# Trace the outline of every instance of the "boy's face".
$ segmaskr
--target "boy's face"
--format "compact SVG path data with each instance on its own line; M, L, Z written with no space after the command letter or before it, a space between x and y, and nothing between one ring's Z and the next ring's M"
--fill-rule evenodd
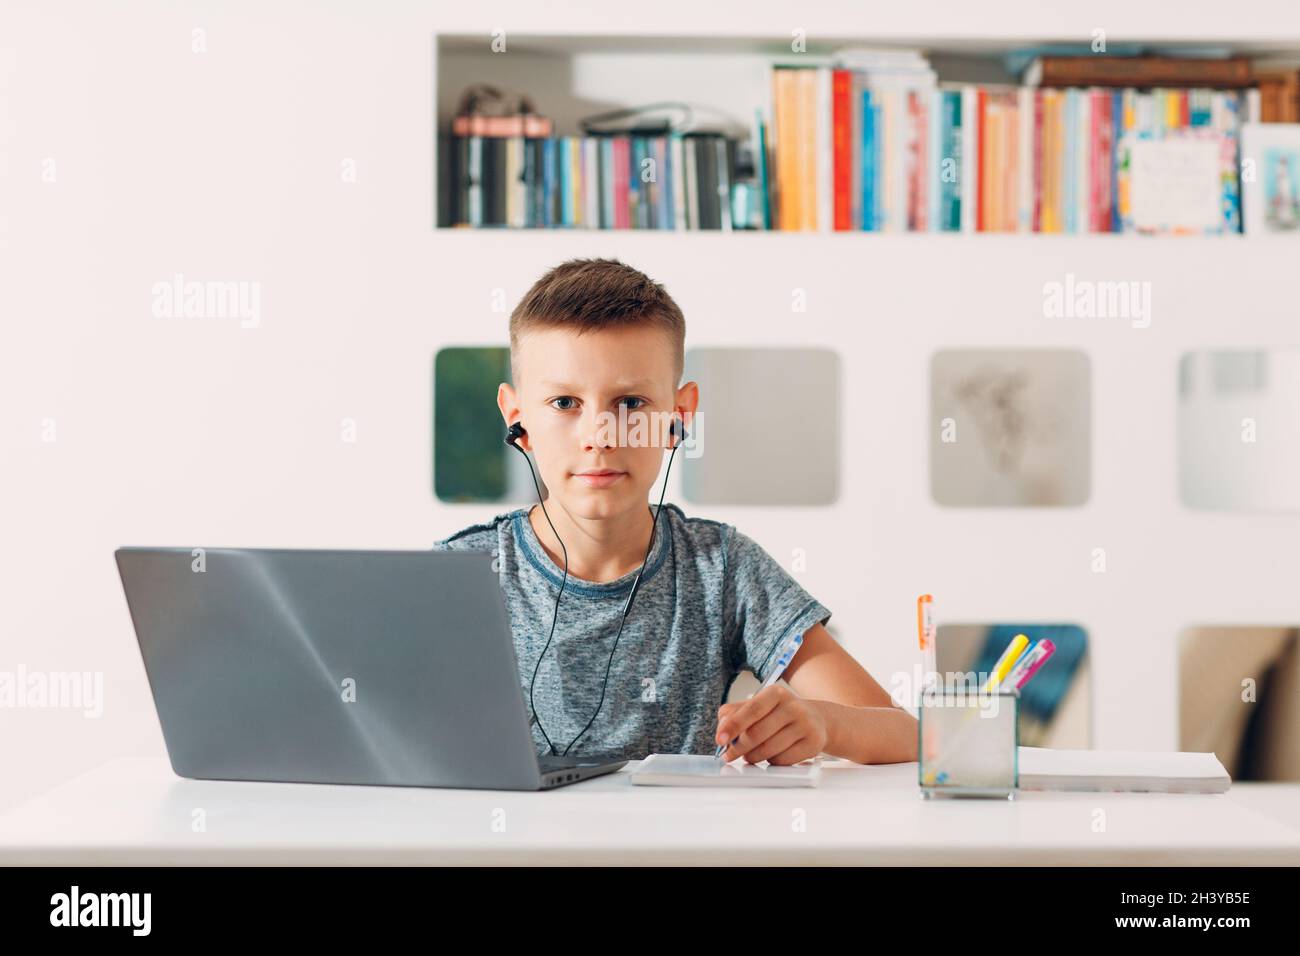
M688 427L698 402L698 389L693 382L677 388L673 349L667 335L655 328L634 326L579 334L566 328L537 329L521 336L514 357L515 387L502 383L497 401L507 424L518 421L527 429L519 444L532 453L552 501L557 501L573 517L604 520L646 507L649 490L662 466L664 449L671 446L667 428L674 410L684 416Z

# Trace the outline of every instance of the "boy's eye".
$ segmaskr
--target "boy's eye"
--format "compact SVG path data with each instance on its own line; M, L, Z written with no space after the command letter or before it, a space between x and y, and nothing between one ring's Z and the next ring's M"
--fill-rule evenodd
M551 400L552 406L560 410L568 410L575 407L576 399L569 396L562 396Z
M635 409L640 407L645 404L645 400L634 396L627 396L620 400L620 404L626 405L631 409Z

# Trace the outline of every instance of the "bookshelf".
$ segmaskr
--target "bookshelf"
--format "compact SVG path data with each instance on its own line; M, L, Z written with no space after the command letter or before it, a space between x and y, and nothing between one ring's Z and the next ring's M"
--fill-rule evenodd
M612 209L627 208L616 179L629 164L626 155L598 154L596 142L547 143L548 151L508 152L502 139L486 137L481 155L449 132L460 92L474 82L489 82L511 92L526 92L558 137L578 136L582 118L649 103L688 103L696 114L690 128L713 130L745 146L749 198L723 217L722 230L763 227L765 196L772 197L766 219L792 218L784 195L817 191L813 231L1105 232L1122 231L1161 232L1166 226L1149 215L1160 200L1117 209L1129 153L1121 123L1165 137L1166 113L1178 117L1177 96L1183 96L1181 128L1173 135L1229 129L1232 146L1217 162L1221 174L1236 173L1232 155L1252 105L1245 93L1192 99L1190 120L1185 92L1128 98L1084 91L998 94L995 90L1016 87L1031 50L1051 53L1050 40L1030 43L1016 36L960 36L911 41L943 93L892 93L898 77L883 74L867 83L861 62L836 78L835 135L850 144L831 146L829 69L815 94L812 83L776 84L772 66L845 66L831 54L851 48L908 49L902 38L838 30L824 35L796 26L787 37L749 35L695 36L610 34L440 33L435 37L435 227L464 226L467 220L504 227L506 195L511 195L510 228L606 228L615 228ZM686 213L672 208L675 193L694 192L696 178L711 196L715 185L696 173L688 135L685 164L670 138L657 140L663 177L633 200L632 227L686 231ZM1108 50L1194 57L1213 54L1284 59L1300 46L1247 36L1220 41L1164 34L1161 39L1104 39ZM1225 184L1223 199L1238 207L1226 218L1201 204L1178 231L1242 230L1240 183ZM654 140L632 140L631 170L638 171ZM798 142L803 164L818 169L801 174L780 144ZM530 182L517 201L501 184L525 178ZM1146 162L1145 195L1165 179ZM1056 35L1085 48L1103 29L1095 28L1081 38ZM483 190L463 191L467 164ZM768 151L761 159L756 120L762 118ZM1150 143L1133 145L1132 157L1151 156ZM636 208L651 203L648 219L637 220ZM830 195L848 194L832 214ZM560 183L577 197L560 203ZM955 170L963 185L941 185ZM716 186L732 203L730 186ZM705 229L719 226L705 212ZM940 161L955 167L940 175ZM1166 154L1160 162L1186 162ZM907 194L919 184L919 198Z
M1300 623L1300 606L1288 581L1300 519L1295 513L1207 513L1188 509L1179 498L1176 447L1179 359L1193 350L1298 347L1292 241L1270 237L818 232L749 232L442 228L433 212L437 254L473 264L446 306L456 313L482 316L478 327L440 338L439 344L503 343L506 316L486 313L487 290L501 286L512 304L542 270L574 255L620 257L667 285L688 315L688 346L831 347L841 356L846 423L838 501L816 509L715 506L696 510L743 528L780 560L799 547L812 555L805 584L828 599L849 648L878 675L911 667L916 593L943 595L940 625L1015 620L1081 625L1089 636L1092 746L1161 749L1177 747L1177 646L1182 629L1207 624ZM652 100L703 100L724 114L748 119L760 94L766 108L772 60L789 58L790 29L805 27L811 57L853 44L926 50L937 72L987 83L1011 82L999 57L1029 44L1085 42L1094 26L1110 27L1110 42L1158 43L1171 48L1225 47L1239 55L1300 57L1300 8L1267 1L1246 19L1219 5L1192 1L1178 13L1128 4L999 3L992 9L949 2L923 7L830 3L804 11L762 2L735 9L684 5L620 8L617 21L587 3L544 12L512 3L508 17L449 11L433 38L433 113L445 125L463 85L486 79L529 92L562 132L574 133L580 116ZM943 508L931 498L928 470L929 363L937 351L950 348L1079 349L1091 360L1093 450L1089 498L1074 508ZM1092 279L1143 279L1154 287L1153 322L1145 330L1102 320L1054 320L1043 316L1043 285L1069 274ZM1087 564L1093 547L1105 547L1111 570L1095 576ZM508 26L506 55L489 52L491 29ZM480 519L483 506L439 504L466 521ZM789 294L796 287L808 292L808 311L792 317ZM681 501L680 474L674 474L667 496ZM845 533L864 536L863 549L845 547Z

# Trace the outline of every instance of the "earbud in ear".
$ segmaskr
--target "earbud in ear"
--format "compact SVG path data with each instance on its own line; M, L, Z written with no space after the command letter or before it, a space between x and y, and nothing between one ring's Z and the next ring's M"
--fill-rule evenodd
M671 421L670 434L674 440L674 447L682 443L685 439L687 435L687 431L681 419L676 417Z
M521 423L517 422L510 425L507 432L504 440L507 445L515 446L518 439L526 433L526 431Z

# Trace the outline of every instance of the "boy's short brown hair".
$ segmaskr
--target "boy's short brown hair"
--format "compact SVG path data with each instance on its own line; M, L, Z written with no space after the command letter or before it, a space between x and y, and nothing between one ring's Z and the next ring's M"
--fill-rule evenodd
M685 321L682 311L663 286L634 268L614 259L590 259L574 258L554 267L535 282L512 313L510 321L510 336L512 361L522 335L534 328L572 328L580 334L587 331L641 325L657 327L666 333L673 351L676 377L679 381L683 372Z

